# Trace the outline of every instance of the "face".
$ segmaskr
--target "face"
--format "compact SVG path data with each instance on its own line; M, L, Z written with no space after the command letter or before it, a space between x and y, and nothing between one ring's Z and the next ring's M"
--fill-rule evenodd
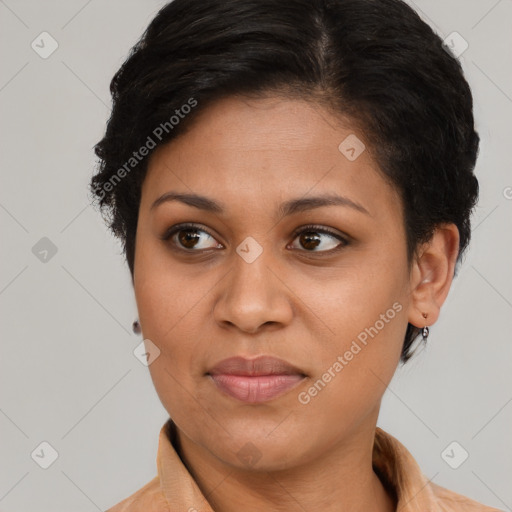
M397 366L408 321L406 313L411 299L403 214L399 195L381 176L367 149L357 155L366 136L319 106L305 101L271 97L263 99L225 98L204 110L185 134L153 152L143 186L136 240L134 286L141 327L150 353L157 347L161 354L148 366L160 400L186 439L231 466L244 467L244 450L255 451L259 468L288 468L327 454L375 426L382 395ZM209 373L220 362L236 355L250 360L262 355L279 358L296 369L283 376L230 376ZM167 193L202 196L211 202L172 199L156 201ZM325 197L342 198L327 204Z

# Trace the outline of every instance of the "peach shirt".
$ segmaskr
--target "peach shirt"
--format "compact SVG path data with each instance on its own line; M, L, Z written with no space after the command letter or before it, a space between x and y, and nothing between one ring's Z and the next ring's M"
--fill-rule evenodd
M373 457L373 467L385 485L395 493L398 499L397 512L503 512L491 507L488 507L429 481L422 473L416 461L407 449L394 437L377 427L374 444ZM160 430L157 460L158 475L138 491L111 508L106 512L214 512L173 446L176 427L170 418Z

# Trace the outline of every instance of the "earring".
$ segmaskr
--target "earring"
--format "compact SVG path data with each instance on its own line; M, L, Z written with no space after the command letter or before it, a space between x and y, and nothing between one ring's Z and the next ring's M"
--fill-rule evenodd
M428 326L424 326L422 330L422 337L424 342L426 341L429 335L429 328ZM422 315L426 320L428 316L428 314L426 313L422 313Z
M141 327L139 322L137 318L133 323L132 325L132 329L135 334L140 334L141 332Z

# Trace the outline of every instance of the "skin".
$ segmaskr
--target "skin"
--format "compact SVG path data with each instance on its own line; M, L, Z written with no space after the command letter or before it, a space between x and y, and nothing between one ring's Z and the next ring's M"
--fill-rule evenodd
M314 102L272 96L256 99L229 97L207 107L184 134L153 152L143 186L136 240L134 288L143 336L158 346L162 353L149 367L159 398L178 428L178 452L216 512L313 510L392 511L397 507L371 467L372 447L382 396L398 365L407 323L421 327L434 324L450 289L458 248L458 230L452 223L439 226L430 242L422 247L409 269L401 201L396 192L382 177L368 150L350 162L337 147L351 133L364 142L364 134ZM213 365L236 354L250 358L261 354L277 356L300 368L308 376L289 393L261 404L246 404L220 393L206 373ZM396 302L403 307L307 405L297 399L319 379L365 328L372 326ZM280 218L278 208L283 201L335 192L363 206L368 214L343 205L325 206ZM208 212L177 201L165 202L151 210L152 203L169 191L205 195L226 207L223 213ZM183 222L197 223L214 235L199 231L200 239L179 250L181 238L160 239L170 227ZM349 237L349 245L316 230L320 245L315 248L293 231L307 224L317 224ZM256 240L264 252L249 264L235 250L248 236ZM251 466L236 455L250 441L261 458Z

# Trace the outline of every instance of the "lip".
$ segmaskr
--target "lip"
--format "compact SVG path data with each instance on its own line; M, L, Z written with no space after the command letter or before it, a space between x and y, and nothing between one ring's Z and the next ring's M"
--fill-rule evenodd
M278 375L306 375L300 369L289 363L281 359L271 356L260 356L251 359L240 356L237 356L222 360L208 371L209 374L214 375L222 374L229 375L253 376Z
M270 356L260 356L252 360L239 356L226 359L215 365L207 374L219 390L234 398L247 403L265 402L283 395L298 385L306 376L300 369L281 359Z

